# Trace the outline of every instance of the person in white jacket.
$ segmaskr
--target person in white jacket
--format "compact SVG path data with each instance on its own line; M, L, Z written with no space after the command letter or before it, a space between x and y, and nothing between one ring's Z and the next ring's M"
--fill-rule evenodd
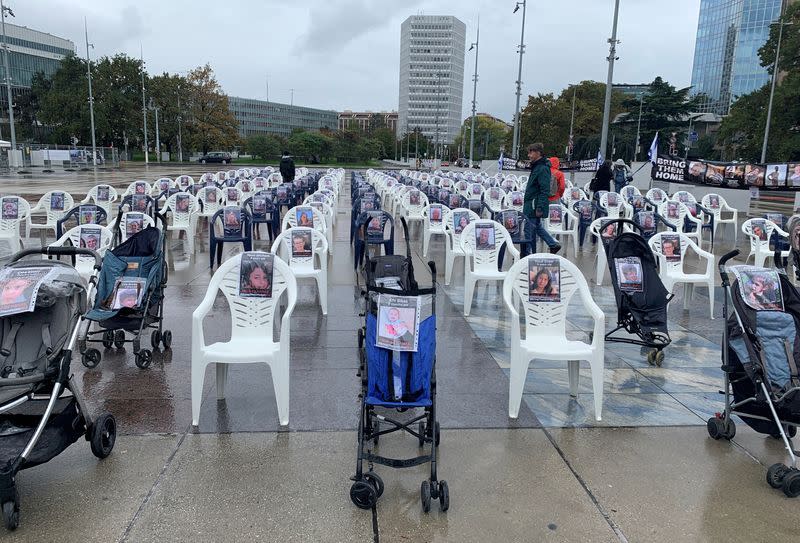
M632 181L631 170L622 159L618 159L614 162L613 171L614 192L620 193L621 189Z

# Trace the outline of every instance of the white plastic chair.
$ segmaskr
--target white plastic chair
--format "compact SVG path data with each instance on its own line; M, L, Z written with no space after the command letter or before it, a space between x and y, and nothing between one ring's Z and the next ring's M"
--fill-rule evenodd
M91 203L104 209L106 212L108 220L110 221L113 215L113 203L119 199L119 195L115 188L109 185L103 184L101 185L97 185L91 188L84 199L78 203L83 204ZM101 192L105 192L107 188L108 199L101 199L102 195Z
M703 221L693 216L686 204L676 200L670 200L662 203L659 207L658 213L668 222L676 227L679 233L683 233L689 237L694 239L699 246L702 242L702 229ZM678 218L670 217L671 204L677 204L677 208ZM687 220L695 225L694 231L688 232L684 230L686 223Z
M150 227L156 226L154 219L146 213L129 211L123 213L120 218L118 227L120 243L126 241L128 238L128 219L141 218L142 222L141 228L144 229ZM130 234L136 233L135 231Z
M609 219L620 218L624 209L622 201L622 196L614 192L604 192L599 200L599 204L602 209L605 210Z
M548 208L551 210L555 207L559 208L561 212L561 219L560 223L551 222L549 212L547 217L544 217L544 223L545 227L549 233L557 238L561 242L561 237L568 237L572 239L574 257L577 258L578 241L578 228L579 220L578 216L574 211L559 203L551 203Z
M197 200L202 203L202 211L198 210L197 217L204 217L209 220L218 211L224 207L223 200L224 199L223 190L214 186L212 186L199 188L196 195Z
M423 257L427 257L428 249L431 236L436 235L441 235L446 236L446 219L449 208L442 204L427 204L423 210L424 217L423 224ZM431 208L438 206L441 210L440 220L437 222L431 222L430 216Z
M240 206L244 201L242 191L235 187L222 187L223 198L224 206Z
M536 254L525 257L511 267L503 284L503 299L511 315L511 342L509 396L509 417L517 419L530 361L536 359L567 361L571 396L577 396L579 382L580 360L587 360L590 365L593 389L595 419L600 422L602 412L604 377L605 315L592 298L585 277L574 264L560 256L547 254ZM560 302L530 302L529 262L535 259L557 259L559 264ZM566 336L566 325L567 309L571 299L578 292L584 309L594 321L591 343L569 340ZM521 335L520 316L517 309L520 303L524 312L525 336Z
M85 247L96 251L102 258L111 246L114 237L113 232L110 228L100 225L80 225L72 228L66 232L57 240L48 245L51 247L61 247L65 245L68 240L73 247L81 247L81 233L83 229L94 230L100 230L100 239L97 247ZM82 277L87 280L93 275L93 270L95 263L94 257L86 255L76 255L75 260L75 268Z
M750 241L750 251L746 259L746 263L752 255L754 259L754 265L758 267L764 267L767 258L774 257L774 251L770 250L769 244L773 233L777 233L781 237L788 239L790 235L773 222L766 219L753 218L747 220L742 223L741 230L747 236ZM761 239L757 234L753 232L753 228L763 221L765 232L765 238ZM781 256L786 259L789 255L790 251L782 251Z
M461 248L465 255L464 300L464 315L469 316L475 289L478 280L493 281L502 281L506 275L505 271L498 270L499 253L504 244L507 252L515 262L520 259L520 253L514 245L508 232L501 224L490 219L476 219L465 227L460 238ZM494 230L494 246L489 249L478 249L476 241L476 225L491 225Z
M445 215L445 231L447 236L445 243L445 284L449 286L456 257L461 257L465 256L461 245L461 238L463 231L457 232L453 223L456 212L466 212L469 222L480 219L480 217L469 209L463 208L456 208L448 211Z
M176 178L174 182L176 187L183 191L188 192L191 186L195 185L195 180L191 176L187 175L181 175Z
M281 229L283 230L296 227L305 226L297 223L297 213L298 207L309 207L312 211L312 225L307 225L325 234L327 230L325 217L319 209L309 205L310 206L296 206L289 209L283 217Z
M503 209L513 209L519 211L523 211L524 197L524 192L516 190L512 190L505 195L503 202Z
M676 284L684 284L684 309L688 311L693 295L694 285L699 284L706 286L708 290L710 309L710 318L714 319L714 268L715 258L713 254L703 250L684 233L656 233L648 242L651 249L659 260L659 277L667 290L672 293ZM706 261L705 272L697 274L685 273L684 268L686 254L689 247L702 260ZM679 236L680 248L680 260L668 260L664 253L662 242L664 236Z
M719 225L724 224L732 224L734 231L734 242L738 243L738 210L730 206L722 196L717 194L707 194L702 198L701 205L710 211L714 218L713 236L716 236L716 231ZM730 213L731 215L723 218L723 213Z
M122 195L122 200L127 196L135 194L141 194L150 195L153 189L150 183L144 180L137 180L130 183ZM136 187L143 187L138 189L138 192Z
M242 253L226 260L213 275L204 298L192 315L192 349L191 372L192 424L198 426L206 366L211 363L216 363L217 399L224 399L229 365L243 363L264 363L270 366L280 424L285 426L289 423L290 363L290 318L296 303L297 291L296 280L288 265L278 258L273 258L272 298L243 297L239 295L240 273ZM218 291L222 291L227 301L231 315L231 340L206 345L203 328L203 320L212 310ZM288 293L286 309L280 319L279 341L273 341L274 323L279 316L279 300L284 292Z
M150 195L154 198L176 186L176 182L172 179L168 177L163 177L156 180L152 185Z
M21 225L26 223L30 214L30 205L24 198L17 196L4 196L0 198L0 210L4 209L8 206L16 210L16 217L12 219L10 215L4 219L0 215L0 241L5 242L8 246L11 254L18 252L22 248L21 231Z
M194 251L194 242L196 219L196 215L199 210L199 206L196 198L188 193L180 192L174 194L168 198L161 212L165 215L170 211L171 221L167 225L167 231L185 231L188 244L188 250L191 255ZM188 196L189 205L187 210L176 210L176 204L178 196Z
M484 203L491 214L495 214L503 209L503 202L506 195L505 191L499 187L492 187L484 191Z
M408 224L410 230L413 223L423 223L425 218L424 211L429 202L425 193L417 189L411 189L404 194L401 200L401 216L404 216ZM412 195L418 198L416 203L411 202Z
M648 190L645 197L653 203L656 207L660 207L661 204L669 199L669 195L662 189L655 187Z
M68 211L74 207L74 199L70 194L64 191L49 191L42 196L34 207L30 209L30 213L26 219L26 237L30 237L32 230L41 231L53 230L54 236L57 230L57 221L61 219ZM46 214L46 223L32 223L32 215L42 212ZM53 209L53 194L55 193L63 195L60 205L61 209Z
M316 281L320 305L323 315L327 315L328 311L327 295L328 273L327 261L328 249L328 243L323 233L315 229L304 227L296 227L283 230L275 240L270 251L288 263L296 278L311 278ZM311 231L311 246L312 252L311 256L295 256L292 252L293 234L305 234ZM320 266L315 266L315 256Z

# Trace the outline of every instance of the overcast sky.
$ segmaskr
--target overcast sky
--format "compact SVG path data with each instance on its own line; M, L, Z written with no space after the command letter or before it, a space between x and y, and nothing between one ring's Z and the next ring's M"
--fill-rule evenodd
M265 100L269 78L269 99L288 103L294 87L294 104L333 110L396 110L398 104L400 23L412 14L455 15L467 25L467 44L474 41L478 15L481 24L478 96L478 110L512 120L518 60L516 49L520 37L521 11L513 16L514 0L153 0L5 0L17 16L12 22L73 40L81 57L85 55L83 17L87 17L94 57L122 52L138 57L141 43L148 73L179 72L210 62L226 94ZM613 17L614 0L528 0L523 73L523 96L540 92L558 92L573 81L606 79L608 46ZM668 6L658 0L621 0L615 83L647 83L660 75L676 86L689 86L700 0L672 0ZM473 51L465 54L464 116L471 110Z

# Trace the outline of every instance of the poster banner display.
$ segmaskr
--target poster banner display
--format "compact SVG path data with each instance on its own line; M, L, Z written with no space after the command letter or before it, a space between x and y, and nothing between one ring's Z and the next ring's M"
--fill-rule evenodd
M739 189L749 189L756 188L770 190L800 190L800 163L775 163L765 164L712 162L703 160L685 160L678 157L659 155L656 161L651 168L651 176L652 180Z

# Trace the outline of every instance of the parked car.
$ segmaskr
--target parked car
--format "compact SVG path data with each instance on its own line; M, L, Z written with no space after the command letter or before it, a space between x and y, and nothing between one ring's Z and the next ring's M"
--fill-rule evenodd
M232 159L231 154L227 152L210 152L200 157L199 161L201 164L212 163L217 163L226 164L231 163Z
M442 167L449 167L450 165L451 164L447 161L443 161L441 164Z

